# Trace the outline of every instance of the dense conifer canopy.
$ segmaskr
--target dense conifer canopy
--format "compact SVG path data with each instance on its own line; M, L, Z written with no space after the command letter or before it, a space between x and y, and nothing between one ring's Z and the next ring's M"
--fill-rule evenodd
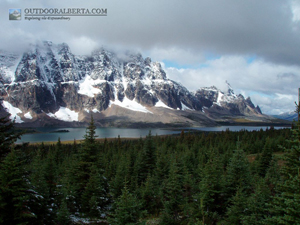
M5 117L0 124L1 135L0 144L1 148L0 183L0 223L5 224L143 224L232 224L300 224L300 189L299 176L300 160L299 128L276 130L272 128L267 130L230 132L229 130L222 132L182 133L178 136L152 136L151 131L145 139L129 140L119 138L100 141L96 139L95 126L92 118L84 137L84 141L80 143L75 140L73 144L64 144L58 140L56 144L17 145L13 144L18 135L14 132L12 124Z

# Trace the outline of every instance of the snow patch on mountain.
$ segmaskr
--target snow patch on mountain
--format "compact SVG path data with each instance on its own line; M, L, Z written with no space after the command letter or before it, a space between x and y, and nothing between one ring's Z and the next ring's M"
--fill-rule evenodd
M165 104L159 99L159 100L160 101L156 102L155 107L162 107L173 110L174 109L170 107Z
M122 102L118 100L112 101L110 101L109 106L110 108L113 104L133 111L137 111L145 113L151 113L151 114L153 113L145 108L147 107L142 106L142 105L135 101L135 99L131 100L126 97L125 96Z
M19 108L12 106L9 102L5 101L3 101L2 104L6 111L11 114L10 117L10 118L12 121L15 117L15 122L18 123L22 123L25 122L21 120L20 116L16 115L19 113L23 113L22 112Z
M28 113L24 114L24 117L28 119L32 119L31 113L30 112L26 112Z
M183 110L195 110L188 107L183 103L181 101L182 109Z
M143 78L145 79L141 80L143 84L149 87L151 87L152 81L152 80L148 78Z
M85 95L89 97L94 97L94 95L102 93L100 89L94 87L94 85L95 85L107 82L104 80L94 80L89 76L87 75L84 79L79 81L79 89L78 93L84 95Z
M214 104L216 104L220 106L221 106L221 103L223 99L224 94L220 91L218 93L218 98L216 103Z
M74 121L78 121L78 113L76 113L76 112L69 109L65 107L60 107L58 111L57 112L53 114L54 113L48 113L47 115L53 118L54 118L65 121L70 122Z
M95 113L100 113L98 112L100 111L95 108L91 111Z

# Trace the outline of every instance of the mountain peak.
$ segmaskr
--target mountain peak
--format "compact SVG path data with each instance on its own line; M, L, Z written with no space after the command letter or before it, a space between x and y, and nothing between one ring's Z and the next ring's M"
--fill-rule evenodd
M52 41L43 41L43 45L46 46L52 46L53 42L52 44Z
M178 116L182 119L173 121L189 121L189 113L193 113L192 118L203 117L210 121L209 115L244 115L246 107L250 105L251 101L235 95L227 80L228 90L226 94L214 86L200 89L193 93L182 85L168 78L166 73L159 62L152 62L149 57L143 58L142 54L131 51L117 53L103 47L95 50L88 56L74 55L66 43L54 44L48 40L31 46L31 50L24 53L21 59L14 58L8 62L0 54L0 98L19 109L22 120L29 121L26 117L30 111L32 118L37 119L41 117L61 119L70 117L66 116L61 117L61 114L68 113L75 115L79 122L90 118L89 114L93 113L102 118L106 118L118 107L128 110L144 113L153 121L160 121L161 115L151 115L164 110L172 110L169 121ZM9 82L6 73L15 78L14 82ZM136 118L142 120L146 117L138 114ZM253 116L258 113L253 111Z
M226 81L228 80L225 81L227 85L228 90L227 88L227 93L230 95L234 95L234 92L232 86Z

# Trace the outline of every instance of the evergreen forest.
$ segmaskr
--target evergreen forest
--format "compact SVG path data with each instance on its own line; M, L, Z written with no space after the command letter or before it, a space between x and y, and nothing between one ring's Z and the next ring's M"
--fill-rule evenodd
M14 129L14 123L4 116L0 121L0 224L10 225L17 224L39 225L44 224L110 224L114 225L137 224L195 225L274 224L300 224L300 132L297 122L292 128L276 130L272 127L266 130L232 132L228 130L221 132L207 132L191 133L182 131L178 136L156 136L149 133L146 138L130 140L118 138L111 140L97 140L94 122L92 117L82 142L74 140L73 144L64 144L59 140L54 144L29 144L15 145L14 143L20 135Z

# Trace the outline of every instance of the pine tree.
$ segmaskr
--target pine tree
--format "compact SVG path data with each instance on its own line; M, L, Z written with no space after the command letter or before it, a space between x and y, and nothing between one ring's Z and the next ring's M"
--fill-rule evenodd
M83 148L81 151L81 160L87 163L91 163L96 161L97 150L96 137L98 137L94 134L96 134L96 125L95 127L93 116L91 116L91 120L86 130L86 134L84 135L84 139Z
M279 184L281 180L280 173L280 169L278 163L278 161L274 156L270 163L270 167L268 169L266 173L265 180L265 181L269 188L272 196L274 196L276 193L278 184Z
M155 148L153 140L151 133L151 131L149 131L149 133L144 142L143 150L141 156L140 166L139 177L139 182L141 183L145 181L148 175L149 174L153 174L153 171L156 163Z
M249 162L243 150L239 149L239 147L238 146L238 150L235 150L231 159L228 165L227 170L226 181L227 197L230 198L234 195L235 195L238 189L242 189L244 193L245 192L248 193L250 192L251 184L251 174L250 169Z
M56 153L56 149L52 149L48 152L47 156L44 161L44 164L42 169L44 170L43 172L45 184L45 189L43 190L44 194L44 197L47 204L49 210L49 214L54 214L56 213L57 205L57 201L56 201L58 193L57 192L57 185L58 177L57 173L58 165L59 165L56 161L57 154Z
M14 130L14 120L12 123L8 117L10 117L9 116L5 116L5 117L0 118L0 160L4 159L5 156L9 153L11 149L11 145L21 136L21 133L16 133Z
M79 147L78 154L71 156L70 160L71 162L65 175L62 180L66 205L70 214L78 214L82 217L87 218L98 218L107 211L108 205L111 201L108 188L108 180L104 176L104 172L97 163L97 150L100 145L96 142L95 127L92 116L90 124L87 128L84 143Z
M169 166L170 166L168 154L165 146L161 147L163 148L159 148L158 153L157 161L156 162L155 175L157 180L161 181L167 178L167 177L169 170Z
M264 217L266 213L266 204L270 201L271 193L271 192L264 179L256 175L255 179L253 179L255 183L255 187L253 193L247 198L246 202L246 206L244 211L241 216L242 224L249 225L255 224L260 225L258 224L263 224Z
M80 197L90 177L91 169L92 165L96 162L96 152L97 148L96 139L94 138L98 137L95 135L96 131L96 127L94 123L93 117L91 117L91 121L89 125L86 130L86 134L84 136L84 143L82 144L78 154L78 158L75 158L72 167L73 167L70 172L72 173L73 180L72 181L74 185L78 188L76 192L80 196L76 196L80 199Z
M268 168L269 168L271 160L272 160L272 154L273 152L271 146L271 141L269 137L266 140L266 142L261 155L259 160L259 164L258 171L261 176L264 177L266 173Z
M68 208L67 203L65 198L63 198L62 202L58 210L57 216L57 220L58 224L61 224L66 225L71 224L70 215Z
M182 206L184 202L183 194L183 190L182 183L183 185L182 169L177 161L177 159L173 159L170 166L169 176L165 183L164 187L163 188L163 200L164 210L162 216L162 223L165 224L180 224L180 215L182 211Z
M183 210L184 220L189 220L190 218L193 214L194 208L193 204L194 202L194 198L193 193L194 195L194 189L195 185L194 180L192 176L186 166L184 166L183 171L183 207L182 205Z
M285 153L283 157L285 163L281 170L282 181L278 185L278 191L273 199L269 209L270 215L266 220L266 224L300 224L300 166L300 128L298 123L296 127L292 131L292 136L290 140L291 148L285 149Z
M149 174L144 184L140 187L142 203L143 209L147 210L147 212L151 214L155 214L158 213L158 207L160 199L159 198L159 190L157 186L155 184L155 177L153 177L150 175Z
M50 200L48 197L49 197L48 186L46 179L46 173L49 171L46 171L45 165L45 161L42 157L41 151L42 150L38 149L35 156L33 158L32 162L30 166L30 179L32 187L36 192L40 199L39 206L36 212L37 218L42 224L46 224L46 222L51 220L53 213L49 204Z
M127 187L127 183L125 180L125 185L122 191L122 195L118 198L114 204L115 210L112 216L109 220L110 224L115 225L132 224L136 224L145 212L141 211L142 204L134 194L130 193Z
M57 142L55 146L54 153L54 160L56 164L61 164L63 160L63 148L61 142L60 137L59 137Z
M228 225L237 225L242 224L242 220L243 216L245 213L245 211L247 203L247 199L246 195L247 195L243 190L243 188L238 188L235 195L232 197L230 201L231 205L228 209L227 214L226 212L227 217L226 220Z
M123 187L124 187L124 181L127 179L129 179L129 173L130 161L126 155L124 154L123 154L119 157L116 171L116 173L111 183L111 191L114 198L118 198L121 195Z
M197 200L198 208L201 201L201 207L205 209L205 210L200 209L195 212L201 212L202 215L199 215L202 221L207 224L211 224L218 220L220 216L223 212L224 202L225 201L224 197L224 179L222 165L219 158L214 154L209 161L205 166L203 170L202 178L199 184L200 193L197 196L198 202Z
M108 207L111 200L110 194L109 193L107 180L103 175L99 169L94 166L91 168L91 172L90 177L84 190L81 197L81 204L82 212L85 213L85 216L91 218L100 218L102 214L106 214L107 210L108 212Z
M30 223L36 216L32 210L30 206L30 200L35 199L29 185L28 180L25 176L25 172L22 163L18 158L17 154L19 154L13 149L6 157L1 164L0 169L0 220L1 224L34 224Z

